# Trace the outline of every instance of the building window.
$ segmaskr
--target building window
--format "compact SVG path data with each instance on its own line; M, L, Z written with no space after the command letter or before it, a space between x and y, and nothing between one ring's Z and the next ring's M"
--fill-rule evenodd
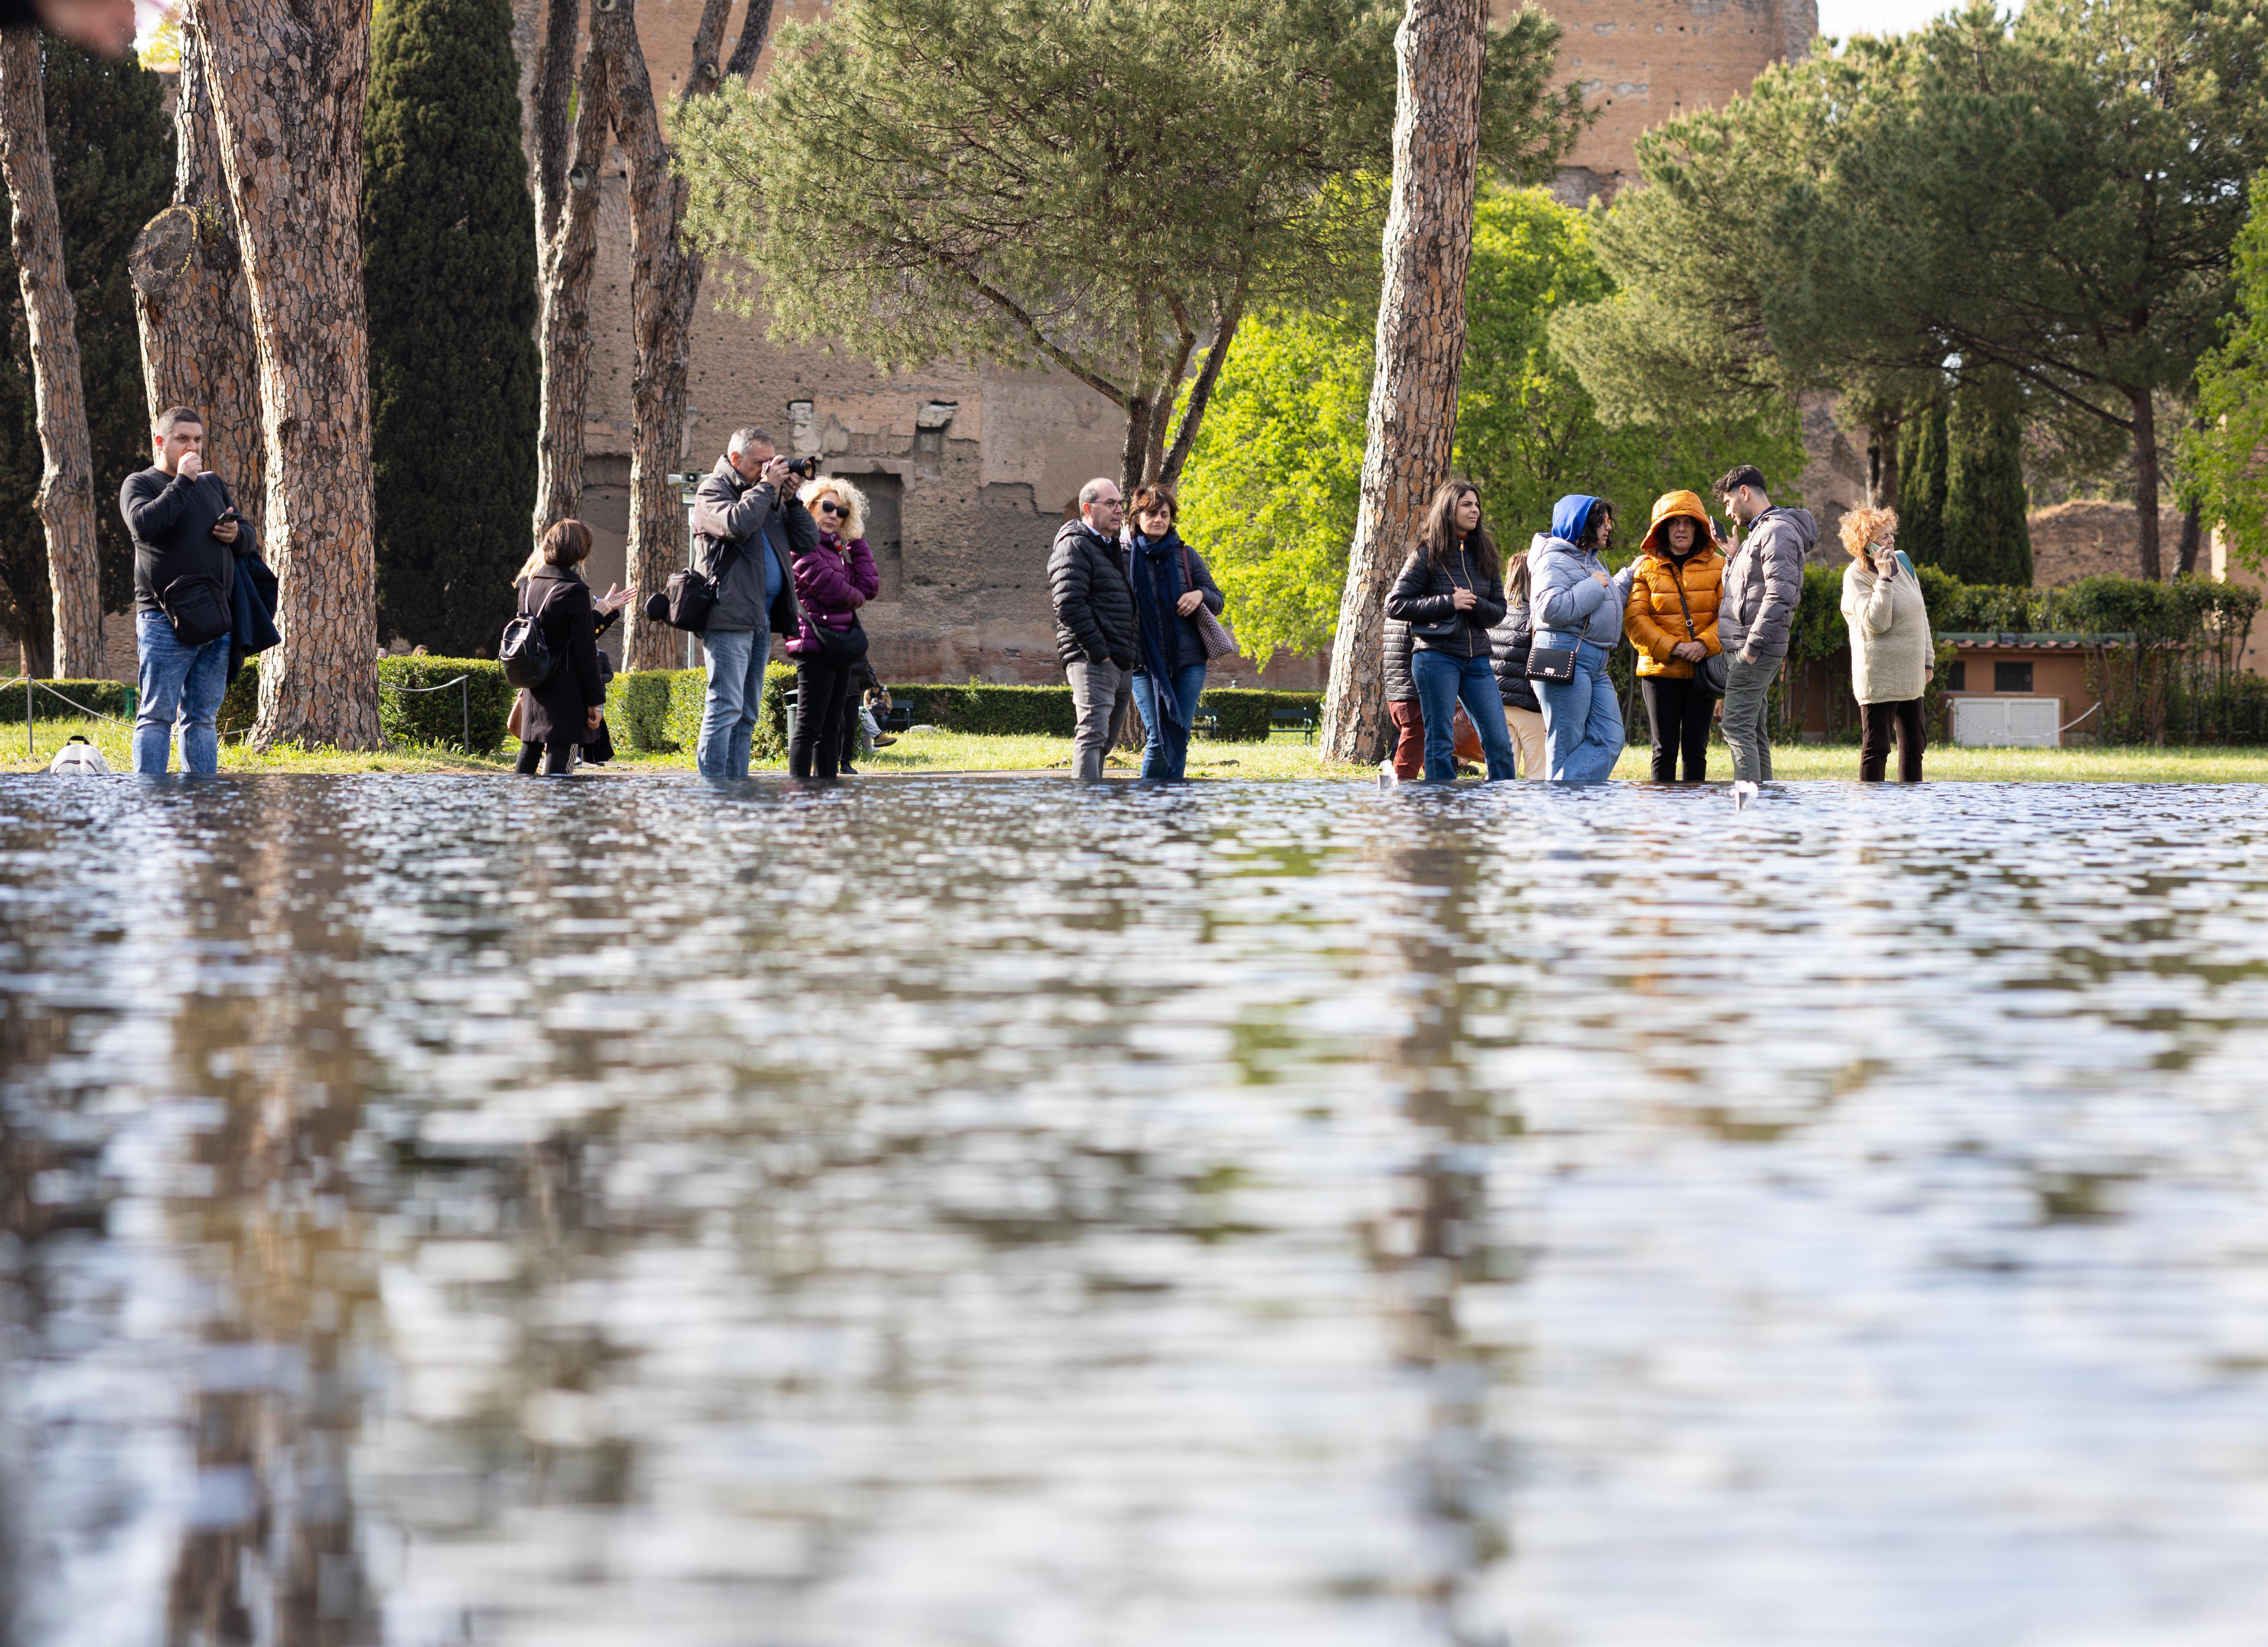
M1956 693L1967 690L1965 660L1955 660L1949 665L1948 680L1948 689Z
M1995 693L2010 693L2029 694L2034 690L2034 665L2030 662L1996 661L1993 666L1994 680L1993 689Z

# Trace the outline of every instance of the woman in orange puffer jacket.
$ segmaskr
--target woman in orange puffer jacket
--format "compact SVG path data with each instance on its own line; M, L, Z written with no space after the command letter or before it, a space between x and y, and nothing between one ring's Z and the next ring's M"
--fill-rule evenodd
M1714 548L1714 526L1697 494L1681 489L1656 500L1625 611L1625 630L1638 654L1637 673L1652 729L1652 780L1675 782L1681 749L1686 782L1705 780L1706 744L1717 698L1695 676L1706 659L1720 653L1716 616L1726 560Z

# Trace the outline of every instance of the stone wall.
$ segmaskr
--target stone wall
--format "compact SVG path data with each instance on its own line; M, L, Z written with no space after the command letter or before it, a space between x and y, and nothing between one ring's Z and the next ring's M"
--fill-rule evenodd
M2028 518L2033 545L2035 587L2059 587L2097 574L2133 578L2139 575L2139 518L2135 504L2108 501L2077 501L2031 511ZM2160 527L2163 563L2172 566L2183 520L2179 511L2169 509L2161 511Z

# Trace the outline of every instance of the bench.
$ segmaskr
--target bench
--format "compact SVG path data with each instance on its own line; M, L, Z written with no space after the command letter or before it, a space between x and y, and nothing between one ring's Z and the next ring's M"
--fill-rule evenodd
M1302 742L1312 742L1315 729L1315 717L1313 710L1306 708L1278 708L1272 710L1270 716L1270 735L1279 730L1297 730L1302 734Z

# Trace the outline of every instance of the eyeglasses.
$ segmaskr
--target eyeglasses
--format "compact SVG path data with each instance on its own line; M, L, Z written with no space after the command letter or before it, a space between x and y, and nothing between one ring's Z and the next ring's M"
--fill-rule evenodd
M832 516L847 516L848 511L847 508L832 501L822 501L817 505L816 512Z

